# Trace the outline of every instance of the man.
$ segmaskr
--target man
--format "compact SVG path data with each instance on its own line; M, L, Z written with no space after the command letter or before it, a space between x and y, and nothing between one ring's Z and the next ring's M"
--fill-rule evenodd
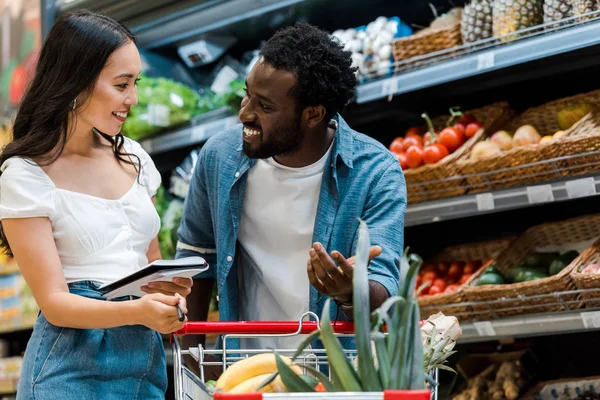
M198 277L188 301L191 319L206 319L213 283L218 283L220 320L297 320L309 309L320 316L325 296L333 298L332 319L348 319L352 317L352 259L345 260L356 251L358 217L369 225L372 248L369 269L371 308L376 308L388 297L397 293L399 276L398 263L403 251L403 235L406 194L405 181L397 159L380 143L351 129L339 114L353 97L356 81L350 55L325 32L307 24L298 24L275 33L261 51L261 56L248 76L246 92L239 114L241 124L210 139L203 147L192 180L179 233L178 257L200 255L210 264L209 270ZM243 348L296 348L299 338L244 340ZM228 343L228 348L237 348L241 343Z

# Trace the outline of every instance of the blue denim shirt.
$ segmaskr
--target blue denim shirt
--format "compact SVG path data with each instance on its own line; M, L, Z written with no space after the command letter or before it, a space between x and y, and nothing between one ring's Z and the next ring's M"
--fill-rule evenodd
M399 260L403 252L404 220L407 196L405 180L398 161L381 143L350 128L340 115L333 117L338 123L332 150L323 174L312 242L321 242L328 252L336 250L347 257L355 255L359 218L363 219L369 227L371 244L382 246L383 253L369 264L369 279L381 283L392 296L397 294L399 285ZM245 155L242 149L242 125L239 124L207 140L202 149L194 173L186 200L181 225L178 231L178 246L177 257L200 255L211 265L206 272L195 278L215 278L218 286L220 320L239 320L238 280L236 270L236 247L248 171L256 161ZM311 285L310 300L310 310L321 316L324 299ZM332 301L331 319L344 320L345 316Z

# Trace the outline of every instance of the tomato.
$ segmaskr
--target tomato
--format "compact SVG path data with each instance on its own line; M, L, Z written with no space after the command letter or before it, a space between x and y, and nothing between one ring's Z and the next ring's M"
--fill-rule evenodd
M417 168L423 164L423 153L424 151L422 147L417 145L413 145L406 151L407 163L408 167L413 168ZM410 139L407 139L404 141L408 140Z
M321 383L320 383L316 385L314 389L316 393L317 392L326 392L326 390L323 384Z
M415 285L417 289L420 285L421 286L423 279L421 275L417 275L416 281L416 285Z
M480 121L475 121L470 123L466 126L465 133L466 138L470 138L476 134L477 132L483 125Z
M423 153L423 161L427 164L433 164L438 162L448 155L449 153L448 149L444 145L440 144L436 144L426 147Z
M463 138L465 137L466 125L466 124L460 122L456 122L458 123L454 124L453 129L457 131Z
M389 150L393 153L398 153L402 152L402 144L404 140L404 138L400 137L396 137L392 142L389 147Z
M409 168L408 166L406 153L402 152L403 153L397 153L395 154L401 166L401 170L405 170Z
M473 261L470 261L466 263L463 269L463 274L473 274L478 268L477 263Z
M433 281L438 278L438 275L436 274L437 273L432 271L430 272L426 272L423 276L423 282L428 281Z
M464 263L459 261L452 263L449 268L448 275L451 279L455 279L455 280L459 279L463 272L463 267Z
M436 265L432 264L427 264L421 268L419 273L422 274L426 273L427 272L435 272L437 268L436 269Z
M425 131L426 130L422 127L413 126L406 130L405 137L414 137L421 138L421 137Z
M458 119L457 124L462 124L466 126L467 125L472 122L476 122L477 120L473 115L469 114L466 114L464 115Z
M437 287L443 292L445 289L447 285L445 281L443 279L439 278L433 282L433 286L436 287Z
M473 274L463 274L459 282L462 284L466 283L472 275Z
M442 262L437 265L438 276L443 277L447 276L449 268L449 266L446 262Z
M429 285L428 287L425 287L421 292L421 296L428 295L430 289Z
M455 291L461 286L457 284L450 284L452 285L448 285L444 291L446 293Z
M423 144L422 138L418 137L411 136L404 139L402 145L402 151L407 152L410 147L413 146L422 146Z
M440 132L439 137L439 143L443 145L447 148L449 152L453 152L459 148L464 142L464 137L463 133L456 129L451 127L447 127Z
M442 293L442 291L439 287L435 286L432 286L429 290L428 294L430 295L434 295Z

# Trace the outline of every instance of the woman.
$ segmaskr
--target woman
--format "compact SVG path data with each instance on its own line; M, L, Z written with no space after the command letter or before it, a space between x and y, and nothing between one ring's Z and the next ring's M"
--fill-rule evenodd
M119 132L129 111L137 102L135 83L141 71L141 63L132 32L112 19L85 11L62 16L54 25L41 51L35 75L14 123L14 139L0 155L0 239L4 247L12 252L41 310L25 353L17 399L163 399L167 387L166 362L160 333L169 333L181 328L176 305L186 312L185 296L190 293L191 279L176 279L172 282L158 282L151 288L142 288L149 294L139 299L126 298L108 302L97 290L100 285L120 278L160 258L157 235L161 223L154 204L154 197L160 184L160 176L148 154L135 142L123 137Z

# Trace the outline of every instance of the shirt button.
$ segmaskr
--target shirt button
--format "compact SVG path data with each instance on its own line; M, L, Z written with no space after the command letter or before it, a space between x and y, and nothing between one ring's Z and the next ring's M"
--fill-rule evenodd
M232 256L228 256L227 259L228 262L232 262L233 260Z
M236 179L237 178L240 176L240 172L236 172L235 175Z

